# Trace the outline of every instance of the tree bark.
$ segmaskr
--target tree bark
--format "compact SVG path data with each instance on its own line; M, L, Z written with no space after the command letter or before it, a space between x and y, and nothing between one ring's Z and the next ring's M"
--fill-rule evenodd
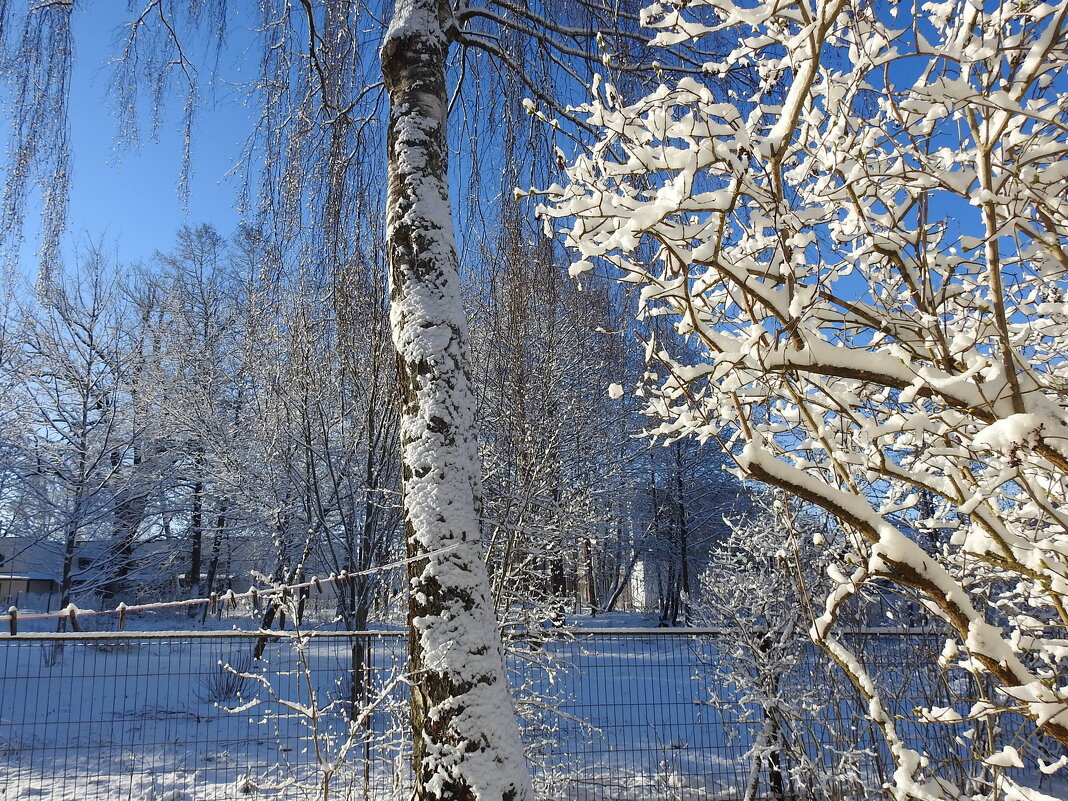
M445 64L448 48L444 27L452 19L449 5L439 0L398 0L380 57L391 104L388 137L387 255L390 269L391 329L396 350L402 399L401 435L406 548L409 555L409 621L415 798L421 801L528 801L532 794L505 672L499 633L493 614L481 545L478 500L480 473L474 430L474 400L470 385L466 321L460 299L458 266L447 180Z

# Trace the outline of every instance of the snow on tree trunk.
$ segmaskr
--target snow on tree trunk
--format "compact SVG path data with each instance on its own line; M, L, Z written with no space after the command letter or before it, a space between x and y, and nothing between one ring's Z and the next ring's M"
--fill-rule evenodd
M458 267L447 184L445 63L448 45L442 26L450 13L448 5L434 0L398 0L380 57L391 103L388 138L389 170L387 247L391 281L391 321L403 399L401 426L406 544L409 557L423 557L409 565L410 592L409 611L414 747L415 798L520 801L532 796L491 604L481 547L478 505L479 465L473 432L474 404L469 378L466 323L460 299Z

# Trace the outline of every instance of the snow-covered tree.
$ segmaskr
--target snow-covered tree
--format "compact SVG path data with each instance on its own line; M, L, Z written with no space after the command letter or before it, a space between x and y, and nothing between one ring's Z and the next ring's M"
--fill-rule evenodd
M478 97L468 110L491 108L462 76L507 69L545 105L568 115L556 82L575 88L578 71L600 62L610 71L639 76L650 49L633 13L605 0L582 0L568 4L402 0L389 5L357 0L313 0L232 6L195 0L152 0L130 8L114 67L122 138L137 141L140 98L151 98L153 128L162 121L161 106L177 93L184 102L181 125L184 147L179 191L186 192L198 100L214 78L246 80L245 76L222 75L234 16L246 20L256 47L233 46L260 56L248 93L260 113L237 171L247 177L244 206L282 265L289 256L302 270L330 272L349 262L367 215L376 210L359 192L389 190L387 243L391 276L391 319L404 405L400 427L409 541L415 555L430 555L446 545L455 549L437 559L453 567L431 570L423 562L413 562L412 602L417 783L418 797L526 797L516 740L500 711L508 709L499 641L489 614L478 542L478 476L462 308L460 303L445 145L450 97ZM73 58L71 18L87 3L68 1L39 4L0 3L0 30L17 32L0 46L8 54L14 101L12 157L0 205L0 248L10 255L19 239L31 184L39 185L43 199L41 278L56 272L70 177L68 94ZM463 606L472 625L453 651L436 632L451 632L450 609ZM700 75L701 52L682 47L671 69ZM452 42L459 43L456 92L445 92ZM484 756L504 763L473 774L466 769ZM383 136L380 110L386 93L391 103L388 136ZM477 698L484 689L495 700L487 706ZM393 19L387 32L379 21Z
M401 402L400 439L403 466L404 524L409 566L409 614L411 667L416 675L411 687L416 799L523 801L533 796L509 691L481 545L479 510L480 467L474 429L474 401L467 344L467 320L461 303L458 264L447 178L446 21L452 19L451 8L440 0L406 0L398 2L381 52L382 68L390 99L388 138L389 182L386 249L390 272L392 335L397 354Z
M846 601L870 582L889 581L906 588L944 623L950 635L942 661L999 685L996 701L960 710L968 719L1020 714L1039 736L1068 746L1068 689L1064 684L1068 584L1068 406L1065 402L1068 307L1068 3L872 3L844 0L749 4L720 0L654 4L643 13L662 46L727 32L738 44L726 58L705 63L706 76L670 82L633 101L602 81L580 113L600 134L592 148L566 165L567 185L547 189L543 214L565 222L565 242L577 252L572 273L603 268L639 289L643 313L673 319L684 347L665 337L649 342L643 394L661 437L720 438L743 473L834 513L852 534L851 555L812 630L865 694L898 765L894 792L900 797L954 796L958 790L930 774L881 703L862 665L834 635L833 623ZM992 771L991 794L1014 785L1010 776L1028 746L983 755ZM754 92L740 98L721 81L730 74L750 77Z
M143 515L141 473L132 459L140 436L129 416L127 384L134 358L129 344L128 307L118 296L117 276L98 249L87 252L79 275L49 282L43 287L39 308L29 307L24 314L23 361L19 367L20 381L12 396L25 412L16 438L22 453L20 475L21 491L34 499L22 507L20 527L53 544L59 568L61 605L67 605L79 594L94 593L129 572L122 541L135 537ZM89 550L75 554L84 544Z
M185 556L177 566L190 597L200 597L216 588L200 584L205 571L212 573L208 548L216 553L226 525L226 508L232 504L229 484L252 485L253 481L224 480L229 470L251 447L243 416L243 390L249 370L247 352L260 341L250 328L254 325L233 261L229 243L210 225L180 227L173 250L156 251L153 277L145 276L144 287L154 286L161 312L155 332L160 352L156 367L155 411L163 423L175 455L175 511L185 544L176 548Z

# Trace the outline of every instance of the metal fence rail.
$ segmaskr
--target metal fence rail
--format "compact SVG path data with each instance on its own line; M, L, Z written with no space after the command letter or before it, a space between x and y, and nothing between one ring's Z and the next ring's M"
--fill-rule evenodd
M291 799L328 798L406 800L409 786L405 643L399 632L321 633L305 637L237 632L163 632L155 633L28 635L0 638L0 798L156 801L218 801L254 798ZM812 648L784 660L773 678L775 691L798 708L792 717L782 719L759 703L761 675L746 675L746 663L713 631L655 629L552 632L538 638L511 638L509 664L539 798L548 800L699 799L862 797L877 793L888 772L880 746L849 690ZM937 671L926 674L915 666L932 663L941 639L900 634L859 640L901 712L945 700L947 689ZM927 748L950 764L967 758L956 751L952 730L941 726Z

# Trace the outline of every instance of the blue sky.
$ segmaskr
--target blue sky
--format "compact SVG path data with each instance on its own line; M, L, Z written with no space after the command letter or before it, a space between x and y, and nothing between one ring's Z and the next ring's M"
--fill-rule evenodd
M252 125L238 89L222 81L205 85L193 141L193 167L189 208L185 211L177 191L181 165L180 98L172 99L166 110L157 142L147 135L147 114L143 115L144 140L136 150L118 148L115 102L107 95L113 72L107 64L118 50L116 39L122 35L121 23L128 18L124 3L100 3L74 11L75 63L70 99L70 112L73 153L73 172L68 235L64 254L69 258L74 244L99 240L122 264L149 259L155 251L169 249L180 224L210 222L224 235L229 234L240 220L235 209L238 183L226 175ZM26 221L27 242L24 250L23 269L31 274L36 268L36 208ZM224 71L235 76L242 54L235 48L223 54ZM235 17L233 28L238 29L242 22Z

